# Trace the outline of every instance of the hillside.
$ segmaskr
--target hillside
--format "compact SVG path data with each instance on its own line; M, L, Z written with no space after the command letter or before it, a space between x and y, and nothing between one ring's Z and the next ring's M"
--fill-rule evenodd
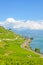
M8 30L0 26L0 65L43 65L43 58L40 58L40 55L36 54L28 49L28 50L24 48L21 47L22 43L23 45L26 40L25 38L17 34L10 30Z

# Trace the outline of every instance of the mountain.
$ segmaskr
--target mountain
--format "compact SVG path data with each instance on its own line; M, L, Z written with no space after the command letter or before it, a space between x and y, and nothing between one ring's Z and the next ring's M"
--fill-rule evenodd
M18 34L12 31L11 29L9 30L6 29L1 26L0 27L0 65L43 65L43 58L40 58L40 54L37 54L36 52L36 54L31 50L30 49L28 46L29 49L23 48L21 47L22 43L23 45L25 41L26 43L26 38L22 36L21 36Z

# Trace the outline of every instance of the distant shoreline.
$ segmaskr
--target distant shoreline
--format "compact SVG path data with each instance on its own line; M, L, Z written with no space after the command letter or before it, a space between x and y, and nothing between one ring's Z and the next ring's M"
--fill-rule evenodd
M43 57L43 54L41 53L35 52L30 46L31 42L27 45L29 45L29 50L38 55L40 55L40 57ZM31 39L30 38L30 40L31 40Z

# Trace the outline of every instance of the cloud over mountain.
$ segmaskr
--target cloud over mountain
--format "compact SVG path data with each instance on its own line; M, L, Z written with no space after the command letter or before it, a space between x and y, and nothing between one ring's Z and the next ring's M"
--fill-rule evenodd
M2 22L0 20L0 25L6 27L4 28L8 28L21 29L28 29L39 30L43 30L43 21L33 21L29 20L25 21L21 20L16 20L12 18L10 18L6 19L6 20Z

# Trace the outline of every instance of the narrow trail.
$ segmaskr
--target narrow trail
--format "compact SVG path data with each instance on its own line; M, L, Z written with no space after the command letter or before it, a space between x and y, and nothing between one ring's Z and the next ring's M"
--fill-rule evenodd
M27 39L21 46L21 48L23 48L34 53L35 54L39 55L41 59L42 57L43 59L43 55L32 50L32 48L31 50L29 46L30 44L30 43ZM26 47L25 48L25 46L26 46Z
M4 39L0 39L0 42L4 40L9 41L13 41L17 39L18 38L11 38L13 39L6 38L8 39L2 38Z
M31 50L29 46L31 41L30 40L26 40L21 46L21 48L23 48L34 53L41 56L39 57L42 58L43 58L43 55L32 50ZM6 38L8 39L0 39L0 42L4 40L9 41L13 41L17 39L17 38L12 39Z

